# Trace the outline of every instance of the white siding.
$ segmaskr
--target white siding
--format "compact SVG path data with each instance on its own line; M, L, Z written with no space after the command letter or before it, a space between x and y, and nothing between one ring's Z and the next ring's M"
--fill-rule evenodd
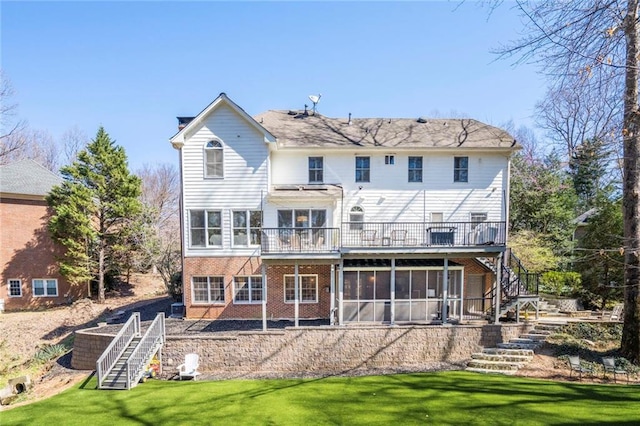
M231 253L231 210L261 210L262 200L268 189L268 148L262 135L229 107L221 105L197 128L186 139L182 152L183 184L183 197L185 216L184 232L188 255L211 255ZM189 217L188 212L193 209L221 210L223 221L223 249L189 249ZM204 177L204 145L213 138L219 138L224 144L224 177L220 179ZM256 252L253 248L241 250L235 249L233 254Z
M508 160L507 156L483 153L470 154L460 153L455 156L469 156L469 177L467 183L453 182L454 154L437 154L421 152L409 153L395 153L395 165L384 164L384 156L392 153L368 154L364 152L329 151L324 154L324 184L341 183L344 190L344 213L343 220L348 221L350 208L357 204L365 208L365 221L398 221L415 222L428 221L431 212L444 212L444 221L470 221L470 213L487 213L489 221L504 221L504 200ZM272 179L274 184L308 184L308 157L319 155L314 152L287 152L279 151L272 154ZM370 182L355 182L355 155L370 156ZM408 182L408 156L423 156L423 182Z

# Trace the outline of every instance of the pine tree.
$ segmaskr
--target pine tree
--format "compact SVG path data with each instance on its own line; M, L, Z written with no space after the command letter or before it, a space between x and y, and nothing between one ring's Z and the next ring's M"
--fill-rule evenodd
M66 247L66 252L60 260L60 270L72 284L79 284L95 277L98 282L98 302L103 303L105 299L105 276L108 270L118 269L116 263L130 248L131 234L137 228L131 224L136 223L142 211L142 205L139 199L141 191L141 183L139 178L129 172L125 150L113 142L101 126L94 140L80 153L74 163L61 169L64 180L62 184L53 188L46 200L53 211L49 223L49 230L54 240Z

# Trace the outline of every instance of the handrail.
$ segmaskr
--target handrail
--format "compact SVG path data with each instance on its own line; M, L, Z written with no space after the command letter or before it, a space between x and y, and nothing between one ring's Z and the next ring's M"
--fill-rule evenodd
M140 312L134 312L123 326L103 353L96 362L96 372L98 379L98 388L102 387L103 382L122 354L134 337L140 336Z
M134 383L138 381L145 365L157 350L165 341L165 320L164 313L159 312L131 354L126 361L127 385L127 389L130 389Z

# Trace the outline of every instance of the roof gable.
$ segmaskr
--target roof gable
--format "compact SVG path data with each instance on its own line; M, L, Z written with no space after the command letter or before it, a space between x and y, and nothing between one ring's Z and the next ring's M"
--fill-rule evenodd
M62 178L53 173L33 160L25 159L6 165L0 166L0 193L43 197L48 194L53 187L62 183Z
M213 112L222 105L226 105L239 115L251 126L263 134L265 142L275 142L275 137L266 129L234 102L223 92L217 98L195 117L186 124L177 134L170 138L172 145L177 149L181 148L184 144L186 135L202 123Z

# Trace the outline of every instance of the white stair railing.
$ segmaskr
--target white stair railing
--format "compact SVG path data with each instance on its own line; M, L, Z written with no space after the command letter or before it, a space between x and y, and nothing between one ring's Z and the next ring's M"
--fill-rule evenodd
M142 337L136 347L126 361L127 381L127 389L129 389L139 381L144 373L144 366L149 363L153 356L164 343L165 339L165 318L163 312L157 314L152 323Z
M102 388L103 383L107 376L131 341L136 337L140 337L140 316L139 312L134 312L100 357L96 362L96 372L98 379L98 388Z

